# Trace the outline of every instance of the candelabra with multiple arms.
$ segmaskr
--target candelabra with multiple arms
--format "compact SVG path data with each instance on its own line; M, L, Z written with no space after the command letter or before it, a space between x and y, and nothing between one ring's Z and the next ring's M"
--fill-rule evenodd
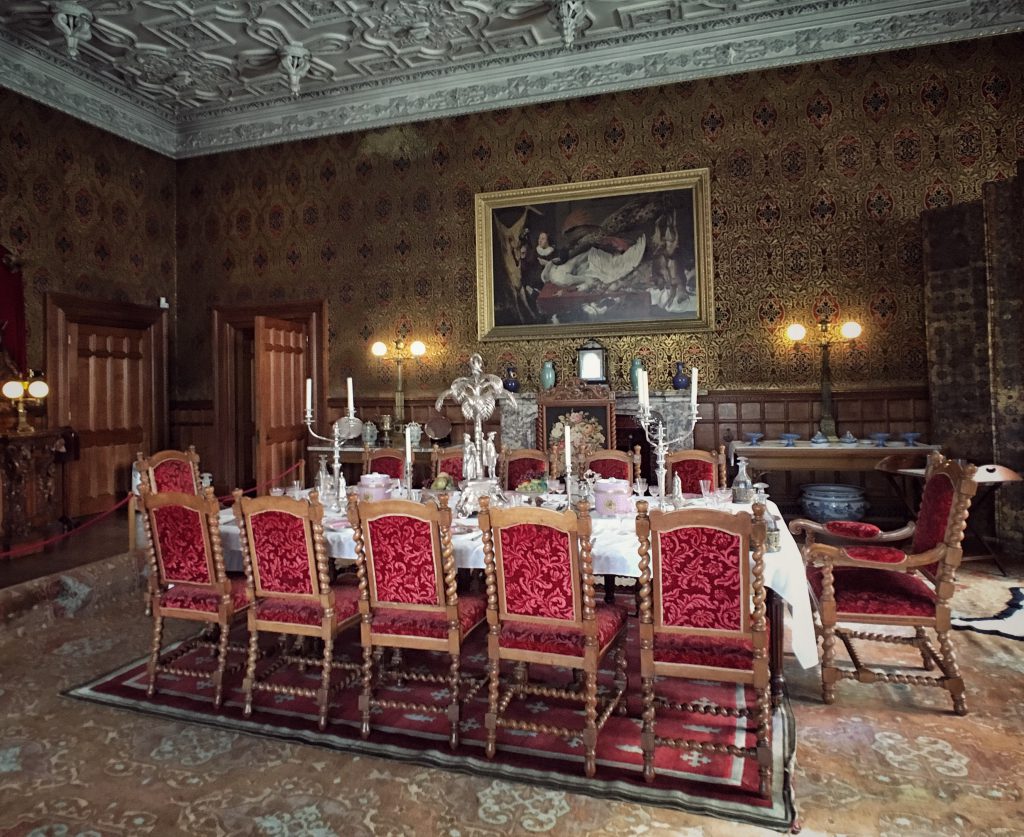
M656 464L655 472L657 478L659 494L659 506L666 509L665 498L667 469L665 460L670 448L681 446L687 439L692 437L696 423L699 419L698 411L693 410L688 421L688 428L675 438L669 440L663 417L656 411L652 411L649 403L641 403L638 409L637 417L648 441L654 451Z
M331 436L320 435L313 428L314 415L311 402L307 402L304 419L309 435L314 439L331 443L333 451L333 460L332 465L334 490L329 502L325 502L329 510L337 512L343 510L347 502L342 485L341 472L341 449L345 442L361 435L363 424L355 415L354 407L350 397L347 415L337 420L332 426Z

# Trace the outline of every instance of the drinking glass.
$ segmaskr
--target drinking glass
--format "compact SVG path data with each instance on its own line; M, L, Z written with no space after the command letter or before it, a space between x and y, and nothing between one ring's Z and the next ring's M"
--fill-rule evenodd
M270 488L269 493L271 496L284 496L285 490L281 487L277 486Z
M709 501L713 499L711 484L712 486L711 480L705 479L701 479L699 483L702 497L705 501Z
M724 508L732 502L732 492L730 488L719 488L714 491L717 507Z
M643 496L647 490L648 484L646 478L638 477L634 482L633 487L638 496Z

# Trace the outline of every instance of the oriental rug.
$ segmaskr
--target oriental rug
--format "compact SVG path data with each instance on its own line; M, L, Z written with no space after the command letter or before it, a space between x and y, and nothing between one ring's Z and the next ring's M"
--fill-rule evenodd
M335 691L326 732L318 731L315 702L306 698L257 692L251 718L242 714L241 668L225 675L225 700L221 712L213 711L209 682L183 676L161 675L156 697L147 699L145 659L136 660L67 692L72 697L155 716L358 754L375 756L601 797L671 808L787 831L796 819L791 779L795 764L795 724L788 700L783 700L773 716L773 793L769 800L757 795L757 762L729 755L660 748L656 756L657 780L646 784L641 773L639 682L635 623L630 638L630 679L627 715L610 717L599 736L597 777L588 780L583 773L583 748L579 736L569 740L539 732L499 730L497 757L490 761L485 754L486 687L462 707L461 744L455 752L449 748L446 716L390 709L376 712L370 738L361 738L357 683L350 683L351 672L335 670ZM658 711L658 734L750 747L755 740L748 720ZM731 707L754 706L753 693L742 686L671 680L659 681L658 691L676 701L712 702ZM511 703L520 718L546 724L580 725L581 717L575 705L532 696ZM448 699L435 683L387 681L377 694L430 705ZM469 677L483 677L486 663L484 632L478 631L463 650L463 671ZM406 662L424 670L447 671L447 655L406 650ZM318 685L319 669L275 671L271 682L292 685ZM355 631L340 635L335 660L354 663L363 658ZM570 671L531 665L531 679L564 685L572 680ZM215 661L208 650L194 649L179 661L182 667L212 668ZM601 689L612 688L611 670L601 672ZM259 665L273 665L273 654ZM241 653L232 662L241 667Z

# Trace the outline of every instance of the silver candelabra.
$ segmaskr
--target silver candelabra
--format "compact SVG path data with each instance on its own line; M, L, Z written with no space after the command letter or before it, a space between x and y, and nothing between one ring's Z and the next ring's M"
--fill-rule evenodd
M682 445L687 439L692 437L699 415L695 409L688 420L688 428L676 438L671 439L667 438L667 432L663 417L651 409L649 405L641 403L639 407L637 417L648 441L655 453L656 466L655 470L657 478L659 494L659 505L662 509L666 508L665 497L667 468L666 463L666 455L672 447Z
M307 405L304 416L304 422L311 437L317 440L331 443L333 451L332 469L333 473L333 494L329 501L325 504L330 511L339 512L345 508L347 501L344 491L341 470L341 449L345 442L362 434L363 423L355 415L354 408L350 407L348 414L333 423L331 436L325 436L317 433L313 428L314 417L311 405Z

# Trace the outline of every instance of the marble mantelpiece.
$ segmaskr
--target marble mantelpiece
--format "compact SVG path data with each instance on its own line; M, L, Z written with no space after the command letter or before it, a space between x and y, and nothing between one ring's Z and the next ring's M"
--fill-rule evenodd
M519 410L513 410L505 399L499 402L502 446L513 449L538 447L536 434L538 410L537 393L520 393L515 395ZM651 410L664 419L669 437L673 439L679 437L688 427L691 414L690 390L650 392ZM637 416L638 398L635 392L616 393L615 409L616 416ZM692 448L693 444L691 434L680 443L673 446L673 450Z

